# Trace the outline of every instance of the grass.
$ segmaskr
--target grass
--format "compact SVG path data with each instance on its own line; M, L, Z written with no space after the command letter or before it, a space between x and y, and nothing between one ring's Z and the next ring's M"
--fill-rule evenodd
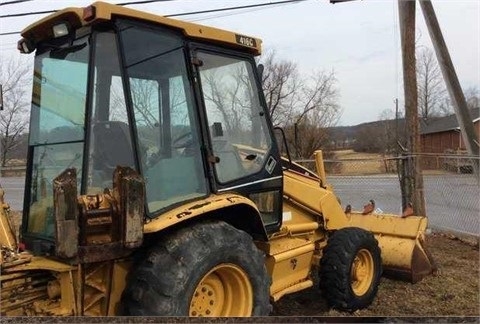
M336 162L332 163L326 162L326 167L329 174L356 175L390 173L395 171L395 161L385 161L384 159L391 156L383 156L377 153L359 153L352 150L339 150L334 152L333 160L347 160L349 161Z
M334 151L335 157L337 159L380 159L384 157L380 154L376 153L372 153L356 152L353 150L350 149L346 150L340 150Z
M355 175L364 175L392 173L396 173L397 164L395 160L384 160L395 156L391 155L384 155L377 153L370 153L356 152L350 149L346 150L338 150L333 152L333 156L324 163L328 174ZM450 172L443 170L424 170L421 172L425 175L432 175L449 174ZM328 160L344 160L339 162L331 162Z

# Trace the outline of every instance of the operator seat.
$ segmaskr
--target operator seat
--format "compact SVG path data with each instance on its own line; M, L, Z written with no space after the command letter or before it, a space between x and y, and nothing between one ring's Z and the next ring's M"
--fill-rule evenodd
M106 121L102 122L98 122L93 125L94 146L93 165L93 169L103 173L103 179L108 181L112 179L114 169L118 166L128 166L135 168L133 149L128 125L126 123L119 121Z
M215 167L219 181L223 183L240 178L246 175L245 170L242 164L240 156L237 150L230 141L228 134L224 132L221 123L216 122L211 126L212 144L213 150L215 155L219 160Z

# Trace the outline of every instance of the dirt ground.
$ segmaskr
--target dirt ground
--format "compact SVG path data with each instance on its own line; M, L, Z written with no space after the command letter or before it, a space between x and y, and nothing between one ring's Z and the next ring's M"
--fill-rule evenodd
M373 303L369 308L351 313L346 313L329 309L325 300L316 285L309 289L286 296L273 305L273 311L271 315L278 318L289 317L303 317L340 317L360 320L361 317L386 317L388 322L395 322L397 317L401 323L407 317L457 317L473 317L474 322L479 322L480 312L480 293L479 252L478 237L465 240L447 234L433 233L427 236L427 244L438 266L438 271L436 275L427 277L415 284L390 279L382 277L377 296ZM13 227L17 228L20 223L20 213L12 212ZM473 318L467 318L467 323Z
M314 287L307 290L286 296L276 303L272 315L277 316L322 316L387 317L460 316L480 316L479 255L478 241L466 242L452 236L438 233L427 236L427 244L438 266L438 273L434 276L430 276L415 284L390 279L382 277L377 296L372 305L368 308L351 314L328 309L326 302L318 288Z

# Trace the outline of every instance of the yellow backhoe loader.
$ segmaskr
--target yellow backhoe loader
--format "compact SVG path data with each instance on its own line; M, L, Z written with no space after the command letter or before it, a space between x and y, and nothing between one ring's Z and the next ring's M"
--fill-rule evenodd
M1 316L19 315L254 316L269 315L271 304L283 296L313 286L313 272L318 272L320 286L332 308L350 311L368 307L375 297L382 273L391 272L415 282L433 271L432 262L424 246L427 218L418 216L402 217L394 215L345 212L326 180L321 151L315 152L316 171L310 171L281 156L266 106L254 57L260 54L262 41L253 37L167 18L97 1L86 8L68 8L50 15L24 29L17 48L23 53L35 52L33 90L23 217L18 241L8 221L9 208L1 197Z

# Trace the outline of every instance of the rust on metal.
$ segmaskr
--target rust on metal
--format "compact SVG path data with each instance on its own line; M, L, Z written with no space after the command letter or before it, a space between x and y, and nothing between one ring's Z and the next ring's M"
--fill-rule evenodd
M418 245L416 245L413 251L412 255L412 259L411 274L412 272L411 281L412 283L416 283L425 277L431 274L435 274L437 270L436 264L433 258L428 251L429 250L423 248Z
M184 211L180 213L175 216L179 219L185 216L187 216L193 213L188 211Z
M78 252L79 263L88 263L112 260L126 256L131 253L132 249L141 245L143 241L144 207L145 194L144 181L136 171L128 167L117 166L113 174L113 188L104 190L103 194L83 195L78 197L78 207L80 211L79 224L80 230Z
M78 251L79 257L82 263L89 263L105 261L117 259L127 256L132 252L127 249L125 249L122 242L112 242L114 243L98 244L96 245L80 246Z
M135 248L141 245L143 241L144 206L145 196L145 187L143 179L141 177L136 171L129 167L122 167L118 166L114 172L114 181L113 186L114 196L119 204L119 208L121 215L122 223L120 224L122 231L122 238L125 248Z
M54 206L54 210L56 229L56 240L55 244L56 248L56 256L63 258L72 258L77 255L78 245L78 237L79 233L78 222L77 194L76 171L73 167L65 170L53 180Z
M201 208L210 204L210 202L206 201L207 202L200 203L190 207L189 210L193 210Z
M1 296L0 300L1 308L1 315L17 316L27 314L41 314L48 315L47 310L40 310L42 313L38 313L35 309L34 304L39 301L48 299L47 288L48 283L55 279L49 271L28 271L6 275L2 275L1 279Z

